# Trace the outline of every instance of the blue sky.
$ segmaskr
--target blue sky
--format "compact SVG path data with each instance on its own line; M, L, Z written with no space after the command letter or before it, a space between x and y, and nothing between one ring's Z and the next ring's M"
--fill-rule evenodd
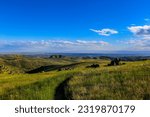
M150 1L148 0L0 0L0 52L95 52L118 51L136 51L150 51Z

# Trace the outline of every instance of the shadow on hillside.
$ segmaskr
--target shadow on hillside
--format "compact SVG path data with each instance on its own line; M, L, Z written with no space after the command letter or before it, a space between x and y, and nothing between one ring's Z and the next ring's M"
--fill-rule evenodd
M25 73L31 74L45 72L50 72L48 71L59 70L57 71L61 70L59 71L63 70L61 71L65 70L69 69L67 70L71 69L70 70L76 67L76 65L82 64L80 63L72 63L74 64L64 65L56 65L42 66L41 67L31 70L32 71L28 71Z
M55 70L62 67L61 65L51 65L47 66L42 66L38 68L34 69L30 71L28 71L25 73L34 74L35 73L46 72L50 71Z

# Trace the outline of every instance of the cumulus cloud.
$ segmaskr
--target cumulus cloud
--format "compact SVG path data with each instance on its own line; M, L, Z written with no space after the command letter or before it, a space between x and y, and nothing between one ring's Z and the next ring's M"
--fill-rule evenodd
M102 41L94 41L78 40L74 41L60 40L48 40L32 41L31 40L29 41L0 41L0 47L1 51L6 51L23 52L70 52L74 51L76 52L80 52L80 50L84 51L101 50L106 46L110 45L109 44L109 43Z
M150 36L150 25L146 25L142 26L133 26L127 28L135 35L138 36Z
M109 36L113 34L118 34L118 31L117 31L113 29L106 28L106 29L99 30L91 29L90 30L99 34L100 35L105 36Z

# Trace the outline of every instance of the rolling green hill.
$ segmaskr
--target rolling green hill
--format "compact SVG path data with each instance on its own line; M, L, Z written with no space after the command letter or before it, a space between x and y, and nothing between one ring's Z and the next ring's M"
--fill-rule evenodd
M47 58L29 57L18 55L6 55L0 57L0 99L9 99L30 100L35 99L33 100L52 99L95 99L93 100L100 99L125 99L129 100L136 99L143 100L150 99L150 60L139 61L129 62L121 62L125 63L117 66L108 66L111 60L97 59L91 59L71 58L67 57L59 58ZM92 65L97 63L100 67L95 68L87 67Z

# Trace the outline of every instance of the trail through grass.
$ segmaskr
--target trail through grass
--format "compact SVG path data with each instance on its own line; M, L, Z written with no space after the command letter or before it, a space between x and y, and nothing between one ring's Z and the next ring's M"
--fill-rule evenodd
M26 74L21 80L20 76L18 79L13 78L15 79L8 78L8 81L5 81L8 83L9 79L10 81L8 87L6 88L6 84L4 85L5 87L1 87L1 91L3 88L5 89L5 91L1 92L0 99L4 99L27 100L33 100L31 99L38 100L43 100L54 99L55 93L56 88L60 85L59 84L69 77L73 74L72 72L66 73L60 72L62 73L56 74L56 72L52 74L50 73L46 73L35 75L30 75L30 77L29 78ZM16 80L14 82L10 83L12 80ZM31 78L31 80L28 79ZM47 75L50 74L52 75ZM43 75L43 79L42 77ZM36 76L36 80L35 78ZM4 81L3 82L4 84Z
M65 99L95 99L93 100L100 99L138 99L150 99L150 61L130 62L126 62L126 64L117 66L106 66L111 61L105 60L81 60L79 64L75 64L71 63L69 67L74 68L70 70L57 71L57 69L47 72L31 74L21 74L23 73L17 74L0 74L0 99L4 99L33 100L43 100L56 99L59 95L61 100L65 95ZM94 63L100 64L100 68L87 68L85 67ZM58 89L63 87L63 90ZM69 80L65 82L68 78ZM68 68L68 64L67 65Z

